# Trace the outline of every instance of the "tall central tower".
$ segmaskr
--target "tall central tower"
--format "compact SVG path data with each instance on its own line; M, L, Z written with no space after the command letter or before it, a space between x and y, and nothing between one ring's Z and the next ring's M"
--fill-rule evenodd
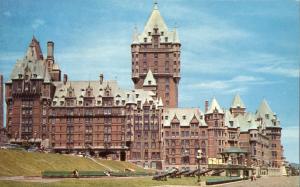
M169 30L162 17L158 9L157 3L154 3L153 9L142 33L138 33L136 28L133 35L133 41L131 45L132 59L132 79L136 89L142 89L145 77L150 69L157 83L157 97L162 99L164 106L169 107L178 107L178 86L180 78L180 49L181 45L179 39L176 29Z

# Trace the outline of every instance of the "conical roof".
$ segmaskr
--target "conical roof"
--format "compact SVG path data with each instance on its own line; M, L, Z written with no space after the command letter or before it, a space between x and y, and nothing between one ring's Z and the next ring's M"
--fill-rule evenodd
M270 107L268 103L265 99L263 99L257 111L257 113L258 113L264 116L266 114L272 115L273 116L274 114Z
M167 25L165 24L164 20L161 15L159 10L158 7L157 3L155 1L153 8L153 9L144 28L144 32L152 32L154 27L158 28L161 31L167 31L168 29Z
M149 70L144 81L143 86L156 86L156 84L157 86L156 81L151 70Z
M232 108L246 108L239 94L236 94L232 102L231 107Z
M161 43L165 42L170 43L168 42L175 43L180 43L178 33L175 28L173 31L169 30L163 18L160 13L159 9L158 8L157 2L155 2L151 13L144 27L144 29L142 33L138 34L136 30L134 31L133 38L133 42L132 44L144 43L146 38L146 42L150 43L151 41L154 28L158 28L158 33L156 34L160 34L160 41Z
M218 102L215 97L212 99L212 100L211 104L207 112L205 113L208 114L215 112L213 111L216 110L220 113L224 113L224 112L218 103Z

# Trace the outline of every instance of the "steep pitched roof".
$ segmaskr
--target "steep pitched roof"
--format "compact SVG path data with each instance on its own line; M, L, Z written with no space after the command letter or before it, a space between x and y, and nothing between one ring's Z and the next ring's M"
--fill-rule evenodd
M143 43L144 42L144 38L147 38L147 42L151 42L151 34L149 37L149 33L152 33L154 28L158 28L159 32L162 33L162 32L165 34L161 34L160 39L161 43L165 42L165 38L168 38L168 42L176 43L180 43L178 33L175 29L171 31L168 28L164 20L159 11L157 3L155 2L151 13L145 25L143 32L139 34L137 33L137 29L134 30L133 39L132 45L133 44Z
M157 3L154 3L154 5L152 11L144 28L144 32L152 32L154 27L159 28L159 30L163 31L167 31L168 29L167 25L166 25L164 20L159 11Z
M211 104L207 112L205 113L208 114L215 112L213 111L216 110L220 113L224 113L224 111L222 110L215 97L212 99L212 100Z
M268 103L265 99L263 99L257 111L257 113L261 114L262 115L268 114L270 115L274 115L274 114L270 107Z
M180 126L189 126L191 122L199 122L199 126L207 126L206 122L205 122L203 113L197 108L167 108L165 109L164 118L164 126L170 126L172 121L176 115L176 117L179 120Z
M144 81L143 86L156 86L156 84L157 86L156 81L151 70L149 70Z
M239 94L236 94L232 102L231 107L232 108L246 108Z
M32 80L33 79L44 79L44 82L50 82L51 80L50 75L46 66L45 65L45 61L43 60L43 56L38 42L34 36L33 38L27 49L26 53L23 59L18 59L11 73L9 82L13 79L18 79L20 74L21 75L23 76L25 73L30 74Z

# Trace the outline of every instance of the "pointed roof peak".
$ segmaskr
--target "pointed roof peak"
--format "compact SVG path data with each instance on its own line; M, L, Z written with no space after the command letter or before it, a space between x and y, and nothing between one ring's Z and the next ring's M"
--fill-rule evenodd
M157 0L154 0L153 7L154 10L158 10L158 4Z
M151 70L149 70L144 81L143 86L156 86L156 84L157 86L156 81Z
M220 113L224 113L224 111L223 111L215 97L215 95L212 100L211 104L207 112L205 113L208 114L212 113L216 110Z
M246 108L238 92L234 97L233 102L232 100L231 108Z
M259 113L263 115L265 114L269 114L274 115L274 114L268 103L265 98L264 98L261 103L258 109L258 113Z
M157 2L154 2L153 9L151 13L145 26L144 31L145 33L152 32L155 27L159 28L160 31L168 31L168 28L164 21L164 20L161 15L157 5Z
M162 98L160 97L158 105L158 107L163 107L163 105Z

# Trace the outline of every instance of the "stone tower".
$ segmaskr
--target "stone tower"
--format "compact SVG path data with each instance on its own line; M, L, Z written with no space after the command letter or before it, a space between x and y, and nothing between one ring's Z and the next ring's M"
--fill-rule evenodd
M224 122L224 111L220 106L217 101L216 98L213 98L209 107L205 114L205 120L208 126L208 157L211 158L217 158L219 153L223 152L224 149L226 144L227 144L225 136L227 133Z
M180 49L181 45L179 39L176 29L169 30L162 17L158 9L157 3L154 3L153 9L142 33L138 33L136 28L133 35L133 41L131 45L132 59L132 79L136 89L142 89L143 87L144 81L149 70L152 72L157 84L157 97L162 98L164 106L169 107L178 107L178 86L180 78Z

